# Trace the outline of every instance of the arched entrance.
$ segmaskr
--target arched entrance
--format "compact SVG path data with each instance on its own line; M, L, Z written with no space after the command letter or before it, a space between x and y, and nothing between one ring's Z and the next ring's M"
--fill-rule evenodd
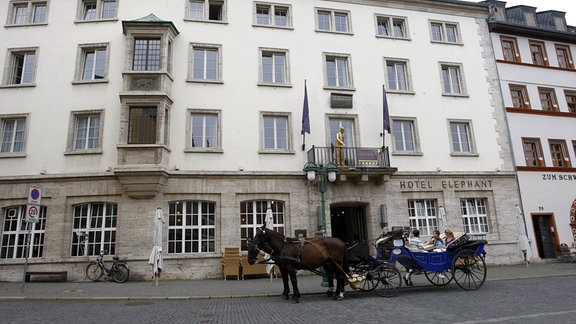
M335 206L330 208L331 228L332 236L340 238L346 243L351 242L368 241L366 224L365 205L353 204L343 205Z

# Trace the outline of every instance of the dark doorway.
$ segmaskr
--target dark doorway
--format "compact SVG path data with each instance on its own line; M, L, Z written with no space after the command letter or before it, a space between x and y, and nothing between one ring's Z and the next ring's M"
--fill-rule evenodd
M555 228L553 217L551 214L540 214L538 215L532 215L533 222L535 231L535 237L537 245L539 256L542 258L556 258L555 247L555 238L554 234Z
M330 208L332 236L340 238L346 243L353 242L367 241L366 219L363 206L340 206Z

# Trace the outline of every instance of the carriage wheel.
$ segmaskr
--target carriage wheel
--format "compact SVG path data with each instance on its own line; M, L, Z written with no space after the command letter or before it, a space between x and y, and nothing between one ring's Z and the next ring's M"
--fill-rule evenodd
M370 271L367 271L365 274L365 279L362 284L359 288L362 291L370 291L374 290L375 286L373 275Z
M480 255L475 255L475 251L471 250L462 250L455 255L452 265L452 273L455 281L462 289L469 290L477 290L484 284L486 277L486 268L484 258Z
M401 286L402 279L400 271L393 265L385 263L379 266L372 271L372 280L376 291L380 296L385 297L391 297L396 296Z
M436 272L430 271L425 271L425 275L429 282L436 286L444 286L450 283L454 277L453 276L450 270L445 270L443 271Z

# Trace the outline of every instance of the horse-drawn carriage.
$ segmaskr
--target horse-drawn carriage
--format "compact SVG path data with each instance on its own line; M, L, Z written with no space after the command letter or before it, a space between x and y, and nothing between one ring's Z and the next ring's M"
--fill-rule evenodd
M383 297L391 297L396 295L402 285L402 276L396 265L397 263L413 271L413 274L424 274L431 283L437 286L447 285L453 280L464 290L477 290L484 284L486 277L484 244L488 243L484 240L471 240L464 234L448 246L444 252L412 252L404 245L400 231L385 239L394 243L387 247L378 245L376 257L369 254L369 246L365 243L356 244L348 248L339 239L327 237L303 240L291 239L263 226L249 244L249 262L256 262L255 257L260 249L268 253L281 270L284 287L283 297L288 298L288 278L290 278L294 291L293 298L298 300L300 296L297 285L296 271L300 269L308 270L318 274L328 276L330 287L332 287L332 279L337 279L336 295L338 299L343 299L344 277L352 288L364 291L375 291ZM324 273L316 269L323 267ZM389 255L389 260L383 258Z

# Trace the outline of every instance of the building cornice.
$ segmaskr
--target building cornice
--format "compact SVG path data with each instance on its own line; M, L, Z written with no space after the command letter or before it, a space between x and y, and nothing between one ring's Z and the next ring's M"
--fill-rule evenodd
M545 40L568 43L576 43L576 33L558 31L528 26L527 25L498 21L488 21L488 25L490 32L526 37L537 38Z

